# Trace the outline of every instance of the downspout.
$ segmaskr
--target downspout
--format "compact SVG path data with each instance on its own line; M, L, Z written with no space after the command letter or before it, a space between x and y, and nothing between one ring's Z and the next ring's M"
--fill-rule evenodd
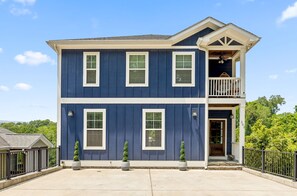
M205 52L205 148L204 152L205 168L206 170L208 166L209 150L209 116L209 108L208 103L209 87L208 83L209 75L209 68L208 53L208 49L200 46L203 40L203 38L199 38L197 42L196 42L198 49Z

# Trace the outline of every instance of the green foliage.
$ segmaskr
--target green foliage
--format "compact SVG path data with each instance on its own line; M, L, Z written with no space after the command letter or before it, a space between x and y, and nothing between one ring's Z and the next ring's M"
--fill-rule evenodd
M185 162L186 161L185 156L185 150L184 141L181 141L180 150L180 161Z
M12 131L16 133L38 133L42 134L54 144L55 147L56 143L56 123L47 119L45 120L36 120L28 122L21 122L13 123L15 122L4 123L0 124L0 127L2 127Z
M294 113L297 113L297 105L295 105L294 109Z
M79 141L76 141L75 144L74 148L74 152L73 161L79 161L80 160L79 157Z
M128 141L125 141L123 151L123 159L122 160L123 162L127 162L128 160Z

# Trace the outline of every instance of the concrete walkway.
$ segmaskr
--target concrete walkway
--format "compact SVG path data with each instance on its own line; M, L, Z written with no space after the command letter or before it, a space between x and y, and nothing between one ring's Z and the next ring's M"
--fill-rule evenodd
M297 189L292 188L263 178L249 174L243 171L219 171L191 170L186 172L182 172L177 170L155 169L136 169L132 171L124 172L119 169L86 169L78 171L73 171L70 169L64 169L57 172L31 180L7 189L0 191L0 196L13 196L17 195L24 196L30 196L34 195L43 196L49 195L53 196L66 195L66 196L81 195L85 196L90 195L116 195L120 196L125 195L226 195L230 196L234 195L238 196L253 195L282 196L297 195Z

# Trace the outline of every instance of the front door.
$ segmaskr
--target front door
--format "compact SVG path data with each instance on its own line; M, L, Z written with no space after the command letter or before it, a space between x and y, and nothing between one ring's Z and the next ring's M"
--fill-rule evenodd
M225 156L225 120L210 120L210 125L209 142L209 146L210 156Z

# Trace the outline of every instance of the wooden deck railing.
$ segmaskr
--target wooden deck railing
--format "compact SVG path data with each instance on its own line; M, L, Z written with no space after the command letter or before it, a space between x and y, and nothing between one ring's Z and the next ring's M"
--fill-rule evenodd
M209 80L209 96L212 97L240 97L241 93L240 88L240 82L241 82L240 78L230 77L231 78L219 77L210 77Z

